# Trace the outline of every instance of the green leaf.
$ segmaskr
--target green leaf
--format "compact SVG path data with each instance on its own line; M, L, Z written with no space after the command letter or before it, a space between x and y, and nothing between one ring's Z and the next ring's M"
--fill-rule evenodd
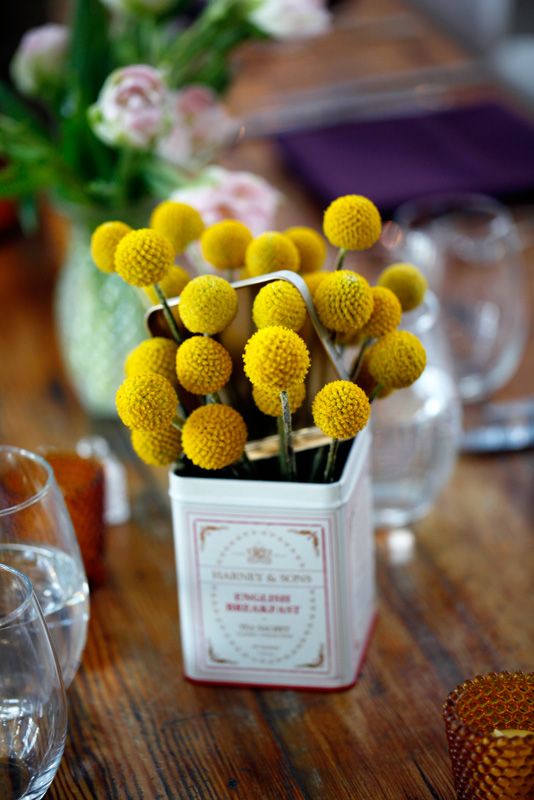
M37 116L31 111L29 107L18 98L4 82L0 80L0 112L20 122L24 122L29 124L36 130L44 133L44 130Z

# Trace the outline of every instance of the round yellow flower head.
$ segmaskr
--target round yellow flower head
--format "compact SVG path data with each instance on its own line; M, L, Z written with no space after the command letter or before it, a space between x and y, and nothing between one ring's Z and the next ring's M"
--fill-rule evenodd
M265 232L254 239L249 245L246 252L246 266L249 273L253 277L282 270L298 271L300 260L298 251L294 243L286 236L277 232Z
M180 296L183 289L190 279L189 273L182 267L178 265L172 265L166 275L159 281L159 285L166 298L170 298ZM145 293L154 304L159 304L160 300L153 287L149 286L144 288Z
M349 250L364 250L371 247L379 239L381 232L381 220L379 212L375 205L366 197L358 195L347 195L338 198L331 203L324 213L323 230L326 237L333 246Z
M255 403L261 412L269 416L278 417L282 415L282 409L279 391L265 386L254 385L252 395ZM305 398L306 392L306 387L304 382L291 385L287 390L290 412L293 413L301 406Z
M318 272L307 273L302 275L302 277L307 286L310 293L313 300L318 287L322 282L330 273L326 271L316 271Z
M303 339L293 331L278 325L259 329L247 342L243 356L245 373L252 384L262 386L279 391L286 390L295 383L300 383L304 381L310 365L310 359L308 349Z
M155 466L164 466L173 463L177 459L180 454L182 449L181 442L181 432L172 426L169 426L156 431L151 431L133 430L131 434L131 440L133 448L138 456L144 463Z
M244 420L238 412L229 406L221 404L208 404L195 409L187 419L182 429L182 444L185 455L197 466L208 470L221 469L232 464L240 458L243 453L248 433Z
M371 337L375 338L380 337L396 329L401 320L402 310L400 302L395 294L387 288L381 286L371 287L373 302L373 310L370 318L361 330L361 334L365 337Z
M373 345L367 349L363 357L358 374L355 380L356 384L363 390L369 398L377 386L377 381L374 379L369 371L369 363L372 352L375 345ZM377 399L383 399L392 393L395 390L391 388L382 388L377 395Z
M245 224L237 220L230 219L218 222L206 229L201 236L200 245L202 254L205 260L220 270L232 270L242 268L245 262L245 256L248 245L252 242L253 238L252 234Z
M154 337L141 342L127 357L124 365L126 377L145 372L157 373L172 383L176 380L175 364L177 348L175 341L162 337Z
M425 277L418 268L413 265L405 263L396 263L386 268L380 275L378 279L378 285L388 288L396 295L400 302L403 311L409 311L417 307L423 300L427 287L427 281Z
M216 392L229 381L232 370L232 362L231 357L225 347L215 340L205 336L194 336L181 343L176 356L176 373L181 384L187 391L199 395L205 395Z
M198 240L204 229L204 224L200 213L190 205L169 200L158 204L153 211L150 218L150 227L167 237L171 242L175 254L182 253L191 242Z
M360 329L370 318L373 308L373 298L370 286L364 277L350 270L338 270L327 275L317 288L314 299L317 312L321 321L326 328L341 333L351 333Z
M320 270L324 263L326 258L327 252L326 244L322 236L312 228L304 226L295 226L284 231L284 235L291 239L299 252L300 260L300 273L312 273Z
M399 389L409 386L417 380L422 373L426 365L426 353L424 347L415 335L406 331L393 331L377 341L373 347L369 357L369 371L377 383L387 388Z
M237 312L237 295L235 290L228 281L219 276L213 275L201 275L190 281L183 290L181 295L179 309L180 316L185 327L191 332L212 335L220 332L231 323Z
M306 316L306 305L299 291L291 284L284 280L277 280L263 286L258 293L254 301L252 309L253 320L257 328L263 328L268 326L279 325L297 331L303 326Z
M155 431L169 426L175 414L177 403L176 393L170 382L159 374L146 372L133 375L125 380L118 389L116 396L116 406L120 418L127 427L147 431Z
M149 229L139 229L129 233L122 238L115 251L115 270L129 284L140 287L144 287L158 282L167 274L173 263L174 255L171 243L166 237L156 231Z
M98 226L94 231L91 238L91 256L96 266L102 271L108 273L114 272L115 268L114 259L117 246L124 236L132 230L130 226L120 221L108 221Z
M315 425L331 438L340 440L352 438L367 425L370 414L370 404L365 392L351 381L343 380L336 380L325 385L315 396L312 406L312 413Z

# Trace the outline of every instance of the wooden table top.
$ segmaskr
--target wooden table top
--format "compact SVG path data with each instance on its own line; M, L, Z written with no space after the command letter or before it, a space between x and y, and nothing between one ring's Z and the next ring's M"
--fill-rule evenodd
M416 545L410 560L396 564L384 535L377 535L379 619L356 686L346 692L330 693L203 687L185 681L182 672L174 559L165 470L150 470L131 455L126 431L116 423L93 422L82 412L63 375L52 320L53 254L42 237L28 242L13 234L0 241L0 438L5 442L34 449L41 444L71 445L88 433L102 433L127 465L133 513L130 523L108 529L106 582L92 593L89 635L81 668L69 691L69 732L64 757L48 796L52 800L108 800L178 798L202 800L302 798L376 800L449 800L454 796L440 708L449 691L464 679L495 669L532 669L534 608L532 604L534 495L534 452L460 458L453 478L430 514L415 526ZM319 211L283 169L268 145L250 142L228 159L229 164L257 170L269 177L288 194L287 221L319 223ZM532 335L520 371L500 396L517 398L533 392L534 342ZM534 251L526 250L530 290L534 290ZM384 0L374 6L395 9L398 4ZM532 209L524 214L526 225L534 224Z

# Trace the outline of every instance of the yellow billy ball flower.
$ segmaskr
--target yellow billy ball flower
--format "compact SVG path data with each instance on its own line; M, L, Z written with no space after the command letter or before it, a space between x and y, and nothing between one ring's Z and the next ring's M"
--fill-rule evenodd
M396 329L401 320L402 310L400 302L395 294L387 288L381 286L371 287L373 302L373 310L370 318L361 330L361 334L365 337L371 337L375 338L380 337Z
M221 469L232 464L240 458L243 453L248 433L244 420L238 412L229 406L220 404L209 404L195 409L187 419L182 429L182 444L185 455L197 466L208 470Z
M160 281L168 272L173 263L174 255L171 243L166 237L156 231L149 229L141 229L130 232L121 239L115 251L115 268L117 273L128 283L135 286L144 287Z
M423 300L427 287L427 281L425 277L418 268L413 265L405 263L396 263L386 268L380 275L378 279L378 285L388 288L396 295L400 302L403 311L409 311L417 307Z
M355 382L365 393L369 398L377 386L377 382L372 376L369 371L369 363L374 345L367 349L363 357ZM378 394L376 399L381 399L391 394L395 390L391 388L382 388Z
M279 325L297 331L303 326L306 316L306 305L299 291L291 284L284 280L276 280L262 287L255 298L252 309L253 320L257 328L262 328L274 325Z
M200 213L194 208L188 204L172 201L164 201L155 207L150 218L150 227L167 237L170 241L176 254L183 252L189 244L200 237L204 229L204 224Z
M147 464L155 466L164 466L176 461L182 450L181 443L181 432L172 426L155 431L132 430L131 437L133 449L141 460Z
M114 257L117 246L124 236L132 230L130 226L120 221L108 221L98 226L93 233L91 239L91 256L96 266L102 271L107 273L111 273L115 271Z
M201 275L190 281L182 291L179 308L180 316L185 327L192 332L212 335L220 332L230 324L237 312L237 295L235 290L228 281L219 276L213 275Z
M177 347L175 341L162 337L155 337L142 342L130 352L125 361L125 373L126 377L145 372L157 373L172 383L176 378L175 366Z
M305 226L298 226L287 229L284 233L295 245L299 253L300 259L300 273L312 273L320 270L325 261L327 253L326 243L321 235L313 229Z
M293 331L278 325L259 329L247 342L243 356L245 373L253 385L264 386L278 391L287 390L292 384L303 382L310 366L310 359L308 349L303 339Z
M303 274L302 277L307 286L310 293L313 300L318 287L322 282L330 273L326 271L318 271L316 272Z
M269 416L278 417L282 415L282 410L280 396L280 391L269 387L256 385L253 389L252 395L255 403L261 412ZM306 394L306 387L304 382L291 385L287 390L290 412L293 413L302 405Z
M230 219L218 222L206 229L203 233L200 242L201 251L205 260L220 270L232 270L242 268L245 262L245 256L248 245L252 242L253 238L252 234L245 224L237 220Z
M424 347L415 335L406 331L393 331L385 336L375 343L369 357L369 369L370 373L377 383L387 388L401 389L408 386L415 382L422 373L426 365L426 353Z
M161 375L146 372L129 376L120 386L116 395L116 406L120 418L127 427L147 431L152 431L168 427L172 421L176 410L177 402L176 392L169 381Z
M347 195L338 198L331 203L324 213L323 228L325 236L332 245L347 250L364 250L370 247L379 239L381 231L381 220L379 212L375 205L368 198L358 195Z
M203 336L193 336L181 344L176 355L176 373L181 384L187 391L199 395L204 395L216 392L229 381L232 370L232 363L231 356L223 345L213 339Z
M190 279L189 273L182 267L178 265L172 265L166 275L159 281L159 285L166 298L170 298L180 296L183 289ZM154 288L151 286L144 288L145 293L154 304L159 304L160 300Z
M343 380L336 380L325 385L315 396L312 406L312 412L315 425L331 438L339 440L352 438L367 425L370 414L370 404L365 392L351 381Z
M329 274L316 289L314 300L317 312L321 321L326 328L341 333L351 333L360 329L370 318L373 308L373 299L371 289L366 279L362 276L350 270L338 270Z
M298 271L300 260L298 251L294 243L286 236L277 232L265 232L253 240L249 245L246 252L246 266L249 273L253 277L281 270Z

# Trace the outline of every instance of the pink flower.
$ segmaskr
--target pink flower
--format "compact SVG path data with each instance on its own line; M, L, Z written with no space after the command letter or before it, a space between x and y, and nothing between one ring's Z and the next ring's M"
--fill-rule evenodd
M278 39L295 39L316 36L325 32L330 28L331 18L324 0L259 0L250 15L251 21L262 30L271 36Z
M207 87L200 85L191 85L178 92L172 93L172 107L173 115L171 131L158 143L158 154L167 161L184 168L194 170L213 159L220 148L229 143L236 134L238 127L237 122L229 116L223 104L219 102L215 93Z
M48 24L37 28L32 29L25 33L20 42L11 64L11 72L15 84L20 91L30 96L36 95L43 89L59 85L62 79L69 42L69 32L66 26L55 24Z
M281 198L281 194L262 178L248 172L233 172L217 166L213 166L206 169L196 183L174 192L171 198L191 205L199 211L206 225L210 225L223 219L238 219L248 226L255 236L274 227L276 211Z
M161 72L149 65L131 65L114 71L109 75L100 92L97 102L89 110L89 119L97 136L107 143L113 145L121 145L141 150L150 149L167 130L170 123L170 95Z

